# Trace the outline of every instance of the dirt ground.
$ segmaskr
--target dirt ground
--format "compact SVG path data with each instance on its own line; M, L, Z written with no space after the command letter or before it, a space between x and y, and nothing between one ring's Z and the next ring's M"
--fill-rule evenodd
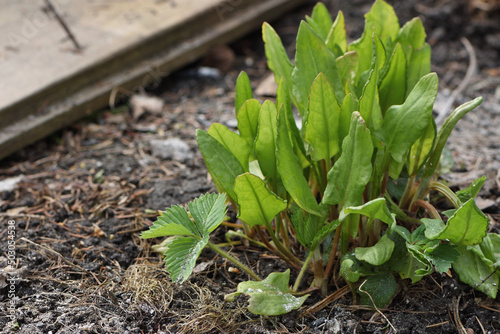
M302 310L278 317L255 316L246 311L244 297L230 304L222 298L248 277L228 270L231 266L208 249L203 252L195 274L181 286L169 280L159 256L150 249L157 240L141 240L138 235L155 220L155 211L176 204L186 203L200 194L214 190L194 138L196 128L206 129L215 121L235 129L234 84L239 71L246 70L256 89L268 74L260 32L256 31L231 45L217 48L203 60L167 77L146 90L152 105L125 100L114 109L100 112L0 162L0 181L20 179L11 190L0 191L0 333L361 333L426 333L500 333L500 303L461 283L456 276L434 274L414 285L402 282L400 291L389 306L379 312L353 304L351 295L347 294L310 316L300 317ZM449 147L454 163L442 177L454 188L464 187L480 175L486 175L488 180L477 201L490 218L492 230L498 231L500 181L500 9L494 1L439 0L392 1L402 24L416 15L423 18L433 50L433 70L440 76L440 92L436 105L436 117L453 96L453 107L479 95L484 97L483 104L460 122L450 141ZM363 27L363 15L373 2L368 0L338 1L326 2L332 13L343 10L350 38L359 38ZM255 248L245 250L234 247L230 252L262 274L285 269L271 256ZM293 56L295 34L300 21L312 8L312 2L272 23ZM15 227L17 272L18 278L12 285L7 273L9 221ZM163 147L160 141L178 139L174 155ZM320 299L310 296L303 309L311 308ZM13 327L9 322L10 310L15 310L16 322ZM472 51L465 47L462 36L474 46ZM213 237L222 240L222 230ZM12 292L18 298L10 305ZM469 68L476 71L466 76Z

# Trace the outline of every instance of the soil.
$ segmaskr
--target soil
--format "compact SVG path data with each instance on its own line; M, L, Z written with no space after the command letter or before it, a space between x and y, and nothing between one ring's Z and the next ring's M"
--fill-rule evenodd
M256 31L231 45L217 47L205 59L163 79L154 86L135 93L161 98L165 105L159 112L155 108L133 109L125 100L119 108L100 112L0 162L0 180L23 176L13 190L0 192L0 289L0 333L330 333L421 333L500 333L500 303L460 282L452 271L449 275L434 274L413 286L401 281L401 289L388 307L377 311L354 304L349 292L312 315L300 318L300 311L277 317L254 316L246 311L246 300L242 297L231 303L222 298L248 277L230 270L231 265L209 250L203 251L195 274L182 285L171 283L159 255L150 249L156 240L141 240L138 235L155 220L156 212L172 205L183 204L203 193L215 191L194 138L196 128L206 129L215 121L234 129L234 84L239 71L246 70L255 89L268 74L260 32ZM498 2L453 0L392 1L402 24L414 16L422 17L433 52L433 69L440 77L440 92L436 106L436 116L463 81L470 63L470 55L460 40L463 36L472 43L477 59L476 70L462 90L455 93L453 107L482 94L484 98L482 106L463 119L450 139L449 149L455 163L442 176L454 188L464 187L482 174L489 177L478 201L489 217L492 231L498 231L500 180L500 26ZM363 28L363 15L373 2L368 0L338 1L326 3L334 15L340 8L345 13L349 37L358 38ZM231 253L263 275L288 268L274 258L258 249L233 247ZM311 12L313 1L273 23L292 56L294 38L300 19ZM172 159L155 156L151 150L152 140L177 138L190 145L186 156ZM9 220L15 226L16 240L15 254L18 278L12 285L3 270L7 265ZM321 299L311 296L304 305L307 309ZM223 229L213 236L223 241ZM13 305L15 322L8 317ZM9 293L17 297L11 307Z

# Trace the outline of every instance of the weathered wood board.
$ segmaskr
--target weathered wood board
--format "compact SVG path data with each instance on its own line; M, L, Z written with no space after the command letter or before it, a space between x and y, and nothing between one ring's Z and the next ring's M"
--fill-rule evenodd
M54 16L45 10L45 0L0 0L0 159L106 105L112 88L120 87L131 90L163 77L182 66L197 59L213 45L231 41L259 27L263 21L272 19L307 0L73 0L51 0L53 5L69 27L83 49L78 51Z

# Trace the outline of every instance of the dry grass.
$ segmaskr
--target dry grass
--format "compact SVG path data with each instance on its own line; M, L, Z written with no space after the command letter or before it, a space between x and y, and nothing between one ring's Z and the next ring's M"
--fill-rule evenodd
M147 263L131 265L124 274L124 290L132 295L129 310L143 310L148 309L157 318L169 319L161 329L168 332L185 333L233 333L250 322L260 321L245 317L248 313L244 304L229 308L224 302L221 296L217 296L207 287L201 287L188 281L181 285L175 284L168 278L164 268L159 268L157 264Z

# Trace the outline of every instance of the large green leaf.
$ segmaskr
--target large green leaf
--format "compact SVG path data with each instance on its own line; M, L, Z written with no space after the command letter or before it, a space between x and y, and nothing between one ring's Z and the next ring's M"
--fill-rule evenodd
M381 128L375 132L376 137L381 140L386 148L391 154L394 160L398 162L402 162L404 156L419 137L421 137L429 123L432 112L434 102L437 95L438 85L438 78L434 72L423 77L417 84L403 104L390 107L386 112L383 124Z
M357 259L370 263L371 265L378 266L383 264L389 260L391 256L394 249L394 242L385 235L373 246L369 247L357 247L355 250L355 255Z
M253 98L253 95L250 81L248 76L246 72L242 71L239 75L236 82L235 93L235 114L237 115L240 109L246 101Z
M430 59L431 55L431 50L429 45L425 43L426 33L420 18L414 18L406 23L400 30L396 41L400 43L406 56L407 63L406 90L407 94L412 90L421 77L429 73L431 69Z
M253 148L254 143L257 132L259 113L261 109L261 104L255 99L251 99L244 102L244 103L239 110L237 116L238 125L237 125L241 138L245 139L248 145Z
M224 147L236 157L245 171L248 171L249 165L249 159L251 152L251 148L245 140L237 134L230 130L225 126L219 123L213 123L208 130L208 134L219 141Z
M280 38L274 29L268 23L264 23L262 27L262 34L265 45L265 52L269 68L273 71L276 83L280 82L282 77L285 81L289 89L293 88L292 79L292 72L294 67L288 56L286 51ZM295 96L291 95L292 100L296 105Z
M211 175L214 183L219 191L220 192L226 192L232 200L236 200L236 195L234 192L234 183L237 176L244 173L245 171L236 157L219 142L205 131L197 129L196 136L199 148L204 158L207 168Z
M278 171L284 186L292 198L301 208L310 213L317 215L319 215L319 207L306 179L304 176L301 165L293 150L286 122L286 118L282 111L280 111L278 119L277 152L276 150Z
M325 44L323 39L304 21L302 21L297 36L297 44L295 58L295 67L292 74L293 86L293 95L295 95L298 103L297 107L300 113L304 116L307 106L311 85L319 73L324 73L334 88L337 101L342 101L345 95L344 89L336 65L336 58L334 54Z
M311 16L312 17L306 16L306 20L313 29L325 40L326 40L332 26L333 22L330 14L328 10L324 4L319 1L314 7Z
M305 130L305 140L310 143L312 147L312 159L317 161L322 160L328 161L332 157L339 152L339 137L338 132L340 112L340 107L337 102L333 88L324 74L320 73L313 83L309 98L309 105Z
M236 178L235 187L235 192L237 196L237 202L239 209L238 218L245 222L251 227L258 225L265 225L271 222L278 213L286 209L287 205L285 201L280 198L267 188L264 182L258 177L249 173L245 173Z
M392 6L381 0L376 0L369 12L365 16L365 27L361 38L351 43L348 47L349 51L355 51L358 53L360 61L359 73L362 73L370 68L371 63L372 45L372 38L374 34L379 36L386 45L391 44L393 40L395 40L399 32L400 26L396 15Z
M371 160L373 152L373 146L370 132L366 126L364 121L358 112L354 112L352 116L350 130L348 135L344 140L342 146L342 154L330 171L327 176L328 182L322 202L330 205L339 204L340 208L360 205L362 202L362 195L371 176L372 170Z
M422 21L419 17L415 17L409 21L404 24L399 31L397 37L396 42L400 43L406 55L408 60L409 60L412 51L421 47L425 44L426 35L424 27Z
M406 71L407 67L405 54L400 44L397 44L389 61L389 66L387 71L381 81L379 88L379 94L380 106L383 114L391 105L399 105L404 102L406 95Z
M277 119L278 113L275 104L268 100L264 102L259 115L259 123L257 135L255 143L255 153L259 162L259 164L264 175L275 191L276 189L277 181L279 177L278 175L276 163L276 148L277 126Z
M407 65L406 95L408 95L413 89L420 79L424 76L430 73L431 69L431 48L429 44L425 44L420 48L412 50L410 59L408 60Z
M253 281L248 281L239 283L236 292L225 296L225 301L233 301L238 295L243 294L250 296L248 309L251 313L268 316L285 314L300 307L309 295L298 297L293 296L290 292L289 283L290 269L282 273L272 273L265 279L259 282Z
M335 20L332 25L327 37L326 42L327 47L334 52L335 56L338 57L342 56L347 50L347 41L344 16L342 11L339 11Z
M425 236L429 239L449 240L451 242L456 245L470 245L468 246L479 244L487 234L488 224L488 219L477 206L472 198L466 202L451 216L446 225L437 219L422 219L422 221L426 227Z

